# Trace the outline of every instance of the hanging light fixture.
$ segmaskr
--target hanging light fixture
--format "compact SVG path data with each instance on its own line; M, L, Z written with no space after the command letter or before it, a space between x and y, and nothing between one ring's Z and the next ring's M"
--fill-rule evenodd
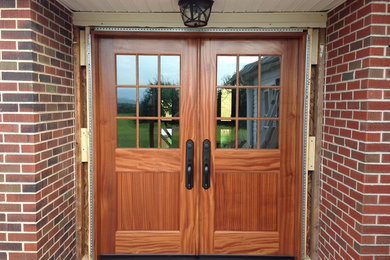
M207 25L210 15L212 6L214 2L213 0L179 0L178 5L179 5L182 19L185 25L189 27L202 27Z

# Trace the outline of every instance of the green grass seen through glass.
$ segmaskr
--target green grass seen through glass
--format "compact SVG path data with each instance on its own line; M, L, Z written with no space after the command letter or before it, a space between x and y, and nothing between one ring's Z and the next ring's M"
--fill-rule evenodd
M121 119L117 119L117 147L120 148L135 148L136 146L136 120Z
M136 148L136 120L128 119L117 119L117 148ZM139 141L139 148L158 148L158 127L157 120L140 120L139 131L140 136ZM168 124L168 127L173 129L173 134L171 140L171 146L162 148L179 148L180 136L179 131L179 120L174 120ZM153 141L150 140L150 131L154 132L153 133Z

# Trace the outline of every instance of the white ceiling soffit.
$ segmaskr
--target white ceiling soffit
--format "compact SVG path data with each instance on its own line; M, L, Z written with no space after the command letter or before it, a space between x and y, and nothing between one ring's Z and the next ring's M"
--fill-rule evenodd
M214 4L212 10L213 13L253 13L276 12L325 12L337 6L346 0L214 0ZM165 13L178 12L178 0L58 0L61 2L74 12L98 12L143 13Z

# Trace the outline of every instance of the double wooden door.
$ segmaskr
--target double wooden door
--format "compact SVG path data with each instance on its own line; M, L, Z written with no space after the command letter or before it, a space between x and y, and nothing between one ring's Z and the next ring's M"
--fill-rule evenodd
M303 88L302 79L302 43L300 38L268 39L170 39L101 37L96 39L95 120L95 155L95 239L96 255L113 254L209 254L300 255L301 228L301 176Z

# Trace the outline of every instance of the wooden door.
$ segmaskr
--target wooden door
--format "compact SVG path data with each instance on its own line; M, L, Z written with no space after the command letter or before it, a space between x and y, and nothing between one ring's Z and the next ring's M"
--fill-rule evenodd
M195 254L197 222L196 218L197 201L197 193L195 189L187 189L185 185L184 165L185 161L185 141L191 139L197 143L195 131L196 120L197 46L193 40L136 39L106 38L98 38L96 43L98 68L96 97L97 101L95 120L97 143L95 147L98 152L96 164L97 173L95 190L96 198L96 240L97 255L106 254Z
M210 188L200 190L200 253L207 254L294 255L298 258L300 249L301 173L302 114L303 88L298 76L303 70L299 55L299 40L233 40L210 39L202 41L200 65L200 95L199 116L201 124L200 140L211 140L211 171Z
M97 58L95 128L97 137L95 147L96 161L95 210L96 254L229 254L272 255L300 255L301 192L303 84L302 45L299 39L146 39L100 37L96 42ZM186 143L190 138L194 144L194 185L192 189L186 189ZM208 164L210 171L210 185L203 189L204 156L203 143L206 139L210 141L210 156Z

